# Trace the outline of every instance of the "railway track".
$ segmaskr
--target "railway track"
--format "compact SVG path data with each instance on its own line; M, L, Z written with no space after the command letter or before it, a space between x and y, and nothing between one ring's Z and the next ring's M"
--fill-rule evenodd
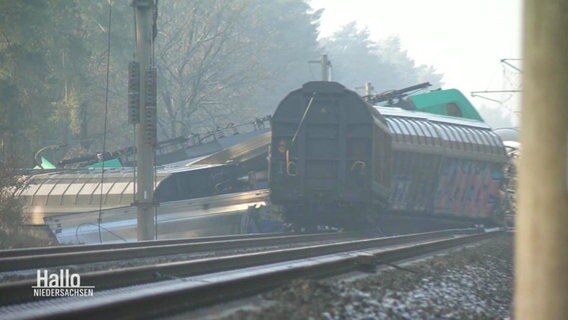
M211 237L156 241L146 241L135 243L111 244L30 249L24 250L16 250L0 253L0 272L45 268L60 266L75 265L118 260L137 259L142 258L215 251L254 247L282 245L320 241L345 239L358 236L354 234L327 232L312 234L276 234Z
M200 237L178 239L156 240L129 242L98 244L72 245L65 245L49 247L42 247L19 249L0 250L0 259L4 258L21 257L47 254L79 252L94 251L108 249L133 248L151 246L178 244L185 244L197 242L234 240L243 239L251 239L275 236L280 234L269 233L267 234L255 234L233 235L220 236Z
M55 299L0 308L0 315L5 319L64 318L145 317L174 310L191 308L231 298L244 296L272 288L297 277L324 277L363 268L371 268L375 265L406 259L434 251L485 239L500 234L496 232L472 233L472 230L452 230L393 237L352 240L336 243L315 245L212 258L82 274L81 283L96 286L95 297ZM31 300L32 280L0 285L0 296L4 305Z

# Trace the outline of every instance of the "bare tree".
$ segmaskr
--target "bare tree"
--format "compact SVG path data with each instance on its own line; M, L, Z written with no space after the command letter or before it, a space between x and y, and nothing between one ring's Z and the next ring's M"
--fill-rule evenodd
M161 132L168 137L188 134L204 125L217 125L218 119L229 119L236 114L242 115L248 111L242 109L239 98L249 90L261 77L260 65L254 58L254 52L258 47L258 43L252 43L244 33L239 31L247 16L248 1L197 1L170 2L160 9L162 17L156 45L156 57L160 81L159 93L162 104Z

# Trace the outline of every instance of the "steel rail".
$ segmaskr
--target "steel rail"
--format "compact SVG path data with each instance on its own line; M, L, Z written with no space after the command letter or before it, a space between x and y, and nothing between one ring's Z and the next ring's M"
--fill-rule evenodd
M193 276L286 261L356 250L360 250L419 241L424 241L461 234L476 232L472 229L464 229L460 230L448 230L415 234L391 237L373 238L345 241L337 243L304 246L297 248L280 249L260 252L174 262L125 268L120 269L85 273L81 274L81 283L85 285L94 285L98 290L102 290L153 282L174 278ZM37 285L35 280L22 280L0 284L0 305L4 305L31 301L38 298L32 296L32 286Z
M116 243L96 244L74 245L65 245L49 247L39 247L20 249L16 249L0 250L0 259L5 258L9 258L31 256L49 254L61 253L84 252L110 249L131 248L166 245L181 244L185 244L209 241L220 241L244 239L252 239L285 235L287 235L282 233L266 233L264 234L247 234L231 235L215 236L199 237L178 239L156 240Z
M292 234L248 237L238 238L220 238L201 239L176 242L172 240L172 244L153 243L149 241L143 242L141 246L115 248L111 246L104 249L32 255L15 257L0 258L0 272L45 268L59 266L83 264L108 261L134 259L179 254L184 254L263 246L269 246L338 239L351 236L345 233L318 233L314 234Z
M89 319L112 318L116 319L129 318L147 318L182 311L186 311L213 303L222 302L235 298L240 298L271 289L298 278L323 278L375 265L386 264L408 259L466 244L487 239L502 233L498 232L488 232L401 246L389 249L385 248L379 250L372 246L363 252L352 251L326 255L315 258L295 260L280 264L266 265L259 268L251 268L199 277L193 281L182 279L141 286L127 290L112 290L100 296L68 301L60 304L56 302L40 304L34 308L41 308L41 313L29 308L8 308L6 319L14 315L13 319Z

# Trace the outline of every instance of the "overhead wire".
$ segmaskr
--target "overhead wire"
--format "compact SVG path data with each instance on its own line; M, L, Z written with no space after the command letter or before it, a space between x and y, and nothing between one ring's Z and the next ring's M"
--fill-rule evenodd
M103 135L102 155L101 160L102 161L101 168L100 196L99 203L98 220L97 218L98 230L99 242L102 243L102 235L101 231L102 217L102 210L104 190L105 159L106 147L107 128L109 87L110 67L111 38L112 14L112 5L111 0L109 0L108 21L107 49L106 81L105 92L104 124Z
M97 224L86 222L87 223L82 223L77 226L75 230L75 236L77 243L81 244L84 243L80 241L79 234L79 229L83 226L88 225L92 225L97 226ZM125 238L116 233L111 230L101 226L99 223L98 227L103 229L107 232L113 235L124 242L129 242Z

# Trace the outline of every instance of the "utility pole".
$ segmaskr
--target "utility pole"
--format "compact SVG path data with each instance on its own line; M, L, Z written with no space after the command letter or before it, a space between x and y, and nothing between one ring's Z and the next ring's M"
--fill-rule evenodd
M308 62L311 63L315 63L320 64L321 68L321 80L324 81L331 81L331 71L330 73L331 67L331 63L326 54L322 55L322 56L320 60L313 60Z
M509 90L502 89L504 90L496 90L474 91L470 92L472 97L476 97L503 105L510 97L504 100L502 99L491 98L487 95L508 93L513 94L518 93L522 93L522 90L518 89L507 89ZM514 70L520 74L522 74L522 69L511 63L513 61L521 62L523 59L515 58L505 58L500 60L502 64ZM519 114L518 108L514 104L511 110L513 114L513 124L518 127L518 119L517 114Z
M330 72L331 64L329 60L328 59L327 55L323 54L321 59L322 79L322 81L331 81Z
M568 28L568 0L524 0L523 81L521 140L522 151L519 170L519 210L516 223L515 264L515 319L565 319L568 314L568 257L566 250L568 243L568 178L567 174L568 114L565 107L568 100L568 56L566 52L568 45L568 38L565 33Z
M132 0L131 5L135 8L136 56L136 61L130 64L129 69L129 122L136 124L136 145L137 159L136 163L138 175L135 203L137 207L137 240L154 240L154 210L156 205L154 201L154 156L156 140L156 75L153 58L153 43L155 35L154 30L156 4L154 0ZM136 110L136 103L139 108Z
M371 82L366 81L364 87L364 95L366 96L370 96L372 93L374 89L374 88L371 83Z

